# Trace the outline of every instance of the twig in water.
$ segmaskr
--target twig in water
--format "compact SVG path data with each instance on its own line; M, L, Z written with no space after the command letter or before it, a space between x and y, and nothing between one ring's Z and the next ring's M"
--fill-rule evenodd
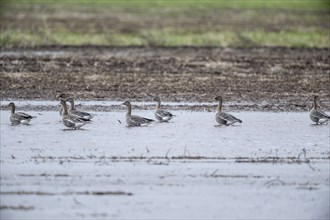
M279 177L275 178L277 179L273 179L268 181L263 185L267 185L267 187L269 187L273 185L276 185L277 182L277 184L280 183L281 185L285 185L285 182L279 179Z
M169 160L168 155L171 149L172 148L169 148L165 156L166 157L164 158Z
M184 157L191 156L186 154L186 153L190 154L189 153L187 149L187 146L185 145L183 156Z
M304 154L304 158L306 158L307 151L304 147L302 150Z
M310 163L307 163L307 165L311 170L312 168L312 172L313 171L317 170L313 167L312 167Z
M73 199L75 203L75 204L80 205L82 205L82 203L81 203L75 198L73 198Z
M306 156L307 152L305 148L304 149L303 147L302 152L299 153L297 158L298 158L299 161L301 155L304 154L304 158L306 159Z
M169 165L169 160L168 158L168 162L158 161L154 161L152 160L156 158L150 157L147 161L148 164L155 165Z
M218 169L217 169L209 175L212 177L216 176L215 175L218 171Z

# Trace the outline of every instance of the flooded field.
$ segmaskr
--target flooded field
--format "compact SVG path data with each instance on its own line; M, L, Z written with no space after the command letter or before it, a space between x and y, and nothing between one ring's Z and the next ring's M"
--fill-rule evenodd
M66 131L57 111L26 111L30 114L38 117L28 126L9 126L8 110L1 110L1 218L43 218L102 218L106 219L141 218L159 218L172 219L183 218L196 219L200 218L281 219L329 219L329 125L319 126L312 125L307 112L294 113L248 112L231 112L244 122L236 126L217 127L214 118L214 112L202 111L172 110L176 117L169 123L155 123L147 127L127 128L125 122L125 107L116 110L91 112L97 114L92 123L87 125L81 130ZM154 118L152 110L133 110L133 114Z
M317 105L326 112L330 111L329 87L330 83L329 28L329 7L324 0L292 1L201 1L100 1L96 4L92 1L1 1L0 67L0 219L284 219L330 219L330 124L319 126L313 125L308 113L312 107L314 95L319 97ZM63 92L74 99L77 109L96 114L92 123L86 125L80 130L69 130L63 125L58 111L60 102L54 98ZM127 100L132 102L134 114L154 119L155 97L160 97L163 107L177 116L168 123L154 123L146 127L127 128L125 120L126 108L120 105ZM243 123L227 127L215 125L216 96L224 97L223 109L241 119ZM8 103L14 100L18 111L23 111L37 117L28 125L10 126Z

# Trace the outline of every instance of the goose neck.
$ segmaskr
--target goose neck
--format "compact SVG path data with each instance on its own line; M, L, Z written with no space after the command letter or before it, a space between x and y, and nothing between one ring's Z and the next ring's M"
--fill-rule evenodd
M217 107L217 112L221 112L222 108L222 101L220 98L219 103Z
M160 109L161 103L160 101L157 101L156 108L156 110Z
M314 97L314 101L313 106L314 109L317 109L317 102L316 97Z
M131 114L131 105L129 105L131 104L127 105L127 111L126 115L130 116Z
M71 111L76 109L75 108L74 100L70 100L69 103L70 101L70 109Z
M11 109L10 110L11 114L14 114L15 112L15 105L11 105Z
M68 111L67 106L65 102L61 102L61 104L63 108L63 115L68 115Z

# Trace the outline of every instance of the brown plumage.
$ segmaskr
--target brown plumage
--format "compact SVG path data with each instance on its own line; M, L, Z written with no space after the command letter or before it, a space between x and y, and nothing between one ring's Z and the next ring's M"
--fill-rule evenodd
M12 102L8 105L11 109L9 119L12 125L16 125L21 124L28 125L33 118L36 118L23 112L15 112L16 108L15 104Z
M228 113L222 112L222 106L223 98L221 96L217 96L216 98L215 96L215 100L219 101L218 108L217 106L217 111L215 117L216 121L221 125L229 125L233 124L237 122L241 123L243 122L239 119Z

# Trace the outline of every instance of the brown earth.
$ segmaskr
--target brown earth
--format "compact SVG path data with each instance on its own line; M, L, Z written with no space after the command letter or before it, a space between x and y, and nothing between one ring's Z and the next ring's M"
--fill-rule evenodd
M1 49L0 66L1 95L2 99L14 99L51 100L59 92L72 93L77 99L92 100L151 100L155 96L160 96L163 101L183 102L211 102L216 95L222 95L227 102L250 103L251 110L263 110L304 111L309 109L311 103L306 101L313 95L319 95L321 99L321 107L330 110L330 61L329 49L265 48L229 48L207 47L114 47L92 46L66 47L48 46L46 47ZM262 103L262 105L253 105L253 103Z

